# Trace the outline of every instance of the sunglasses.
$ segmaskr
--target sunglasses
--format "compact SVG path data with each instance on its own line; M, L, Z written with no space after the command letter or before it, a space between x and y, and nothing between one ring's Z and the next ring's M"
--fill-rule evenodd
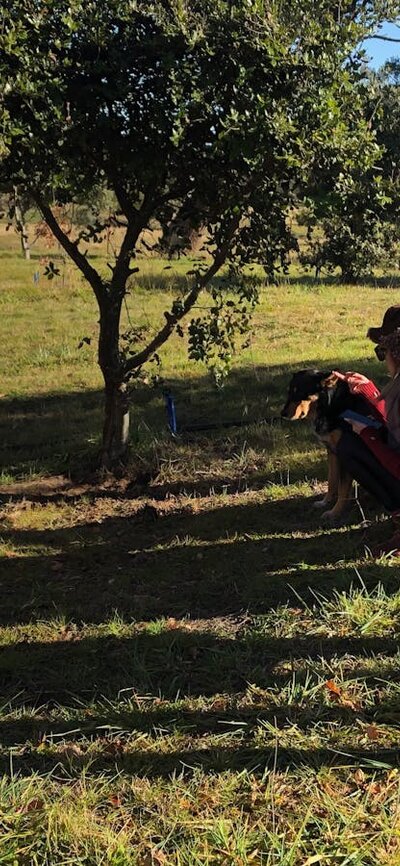
M383 346L377 345L374 350L377 358L380 361L384 361L387 353L387 349Z

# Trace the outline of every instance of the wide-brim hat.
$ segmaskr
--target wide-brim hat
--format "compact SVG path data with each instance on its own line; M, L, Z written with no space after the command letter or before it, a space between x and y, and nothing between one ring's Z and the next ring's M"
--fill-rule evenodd
M382 323L380 327L372 327L368 329L367 336L373 342L377 344L381 339L381 338L390 334L398 328L400 328L400 305L396 305L387 309L384 315Z

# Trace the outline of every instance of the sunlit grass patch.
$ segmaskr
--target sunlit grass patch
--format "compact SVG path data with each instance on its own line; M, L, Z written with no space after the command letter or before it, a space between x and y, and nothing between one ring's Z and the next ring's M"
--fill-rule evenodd
M331 597L327 598L315 591L314 596L315 601L313 605L307 604L300 609L286 605L270 613L265 617L254 620L254 635L278 634L290 637L303 633L311 635L338 636L343 637L361 635L400 637L400 591L389 595L380 583L372 590L368 590L360 579L345 592L334 589Z
M65 864L65 852L78 865L90 862L140 866L151 863L187 866L220 862L294 865L333 861L368 866L377 863L395 865L399 852L398 829L399 814L398 805L399 781L396 769L371 773L351 768L334 775L322 771L294 774L266 771L262 779L250 773L210 775L197 773L190 782L177 777L171 784L159 779L155 784L102 777L91 788L85 783L67 782L59 792L49 779L49 791L40 790L40 780L34 776L30 783L10 782L3 789L5 831L2 836L3 856L20 858L34 855L37 863ZM23 835L23 842L17 841L16 830ZM21 803L19 814L14 811L16 802ZM40 794L33 795L36 786Z

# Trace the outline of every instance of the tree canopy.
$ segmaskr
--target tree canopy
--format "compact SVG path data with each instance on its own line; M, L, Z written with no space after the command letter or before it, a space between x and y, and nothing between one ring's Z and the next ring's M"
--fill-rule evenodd
M342 165L340 158L336 164L336 169L318 173L312 180L310 195L300 219L308 226L308 246L301 256L302 263L313 265L317 272L324 268L332 271L339 268L345 281L354 281L370 274L374 267L391 264L400 236L398 217L400 198L400 96L398 62L390 62L377 73L362 65L354 84L363 107L364 118L372 135L373 148L368 159Z

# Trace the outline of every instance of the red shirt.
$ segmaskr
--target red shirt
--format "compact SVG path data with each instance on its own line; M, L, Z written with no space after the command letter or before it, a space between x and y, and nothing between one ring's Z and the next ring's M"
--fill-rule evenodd
M381 465L385 468L396 478L400 481L400 451L398 452L389 447L380 437L378 431L370 427L366 427L361 431L360 436L367 446L375 455ZM386 413L385 400L381 396L380 392L372 381L368 381L367 383L359 385L357 390L370 404L378 418L386 423Z

